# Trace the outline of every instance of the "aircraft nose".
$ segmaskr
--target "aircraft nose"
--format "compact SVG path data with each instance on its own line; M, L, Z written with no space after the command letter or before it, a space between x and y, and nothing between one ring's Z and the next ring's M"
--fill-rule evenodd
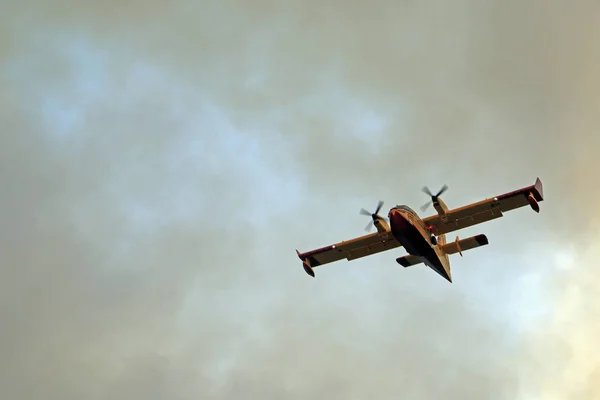
M395 209L391 209L393 210L390 210L388 218L390 222L391 227L394 228L400 229L406 225L406 222L404 217L400 211Z
M388 219L392 224L392 221L397 219L398 217L398 210L392 209L391 209L388 214Z

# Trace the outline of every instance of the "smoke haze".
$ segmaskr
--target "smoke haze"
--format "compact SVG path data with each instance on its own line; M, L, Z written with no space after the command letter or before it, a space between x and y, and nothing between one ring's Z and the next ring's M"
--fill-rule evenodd
M0 389L6 399L292 399L319 398L600 399L600 306L598 181L600 138L600 4L591 1L415 2L411 1L347 2L93 2L3 1L0 16L0 183L0 305ZM491 245L452 259L453 285L423 267L402 270L393 260L405 251L391 251L349 263L344 261L316 269L316 279L307 278L295 253L360 235L368 220L357 214L361 206L371 210L380 199L417 208L428 200L419 188L451 186L444 199L450 208L532 184L538 175L544 183L546 200L539 215L525 209L507 213L504 218L458 233L462 237L485 232Z

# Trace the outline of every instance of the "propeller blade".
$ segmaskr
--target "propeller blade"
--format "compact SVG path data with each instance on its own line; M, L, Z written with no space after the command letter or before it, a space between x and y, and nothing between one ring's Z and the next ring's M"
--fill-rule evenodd
M426 203L422 206L421 207L421 211L423 212L429 208L429 206L433 203L430 201Z
M376 215L378 214L384 202L380 200L378 203L378 205L375 212L373 213Z
M448 188L447 184L446 186L445 184L435 196L436 198L438 197L445 192Z
M365 229L368 233L371 229L376 219L382 220L386 220L384 218L378 215L379 212L384 203L384 202L380 200L374 213L371 213L363 208L359 211L361 215L365 215L371 217L371 221L369 222L365 228Z
M443 185L443 187L439 190L437 194L433 195L427 186L422 187L422 191L426 194L431 197L431 200L425 204L421 207L421 211L424 212L433 202L437 202L438 201L438 197L442 194L448 189L448 185Z

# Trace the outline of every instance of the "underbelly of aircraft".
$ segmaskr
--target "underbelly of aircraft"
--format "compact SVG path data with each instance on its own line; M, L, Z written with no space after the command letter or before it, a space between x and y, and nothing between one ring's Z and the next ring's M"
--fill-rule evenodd
M404 218L398 217L393 220L390 227L393 235L402 245L409 254L422 257L422 262L446 279L451 281L448 270L446 271L443 264L435 250L431 245L428 236L411 223Z
M424 236L422 232L415 226L404 219L400 217L391 221L391 231L395 238L399 241L410 255L425 256L434 251L433 250L430 245L429 238Z

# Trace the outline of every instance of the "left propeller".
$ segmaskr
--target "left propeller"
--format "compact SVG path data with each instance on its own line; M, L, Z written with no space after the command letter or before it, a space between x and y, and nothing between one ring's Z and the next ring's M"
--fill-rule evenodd
M376 219L380 219L384 220L384 218L378 215L379 212L384 203L384 202L380 200L374 213L372 213L368 211L363 208L360 210L360 214L368 216L370 216L372 219L367 225L364 230L368 232L372 229L373 224Z

